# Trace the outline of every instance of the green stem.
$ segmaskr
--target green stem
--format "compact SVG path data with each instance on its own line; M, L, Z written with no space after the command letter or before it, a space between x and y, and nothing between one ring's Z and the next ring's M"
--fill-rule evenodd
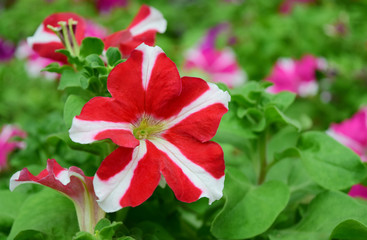
M68 51L73 55L74 55L74 53L73 49L69 40L68 34L67 23L63 21L61 21L57 23L61 26L61 27L64 38L65 46Z
M266 152L267 137L267 133L266 131L259 137L258 141L258 145L260 162L260 166L258 182L259 185L263 183L265 179L267 171L267 167Z
M79 56L79 46L76 40L75 34L73 28L73 24L77 24L77 21L72 20L74 19L69 19L68 24L69 31L72 41L74 49L74 52L75 56Z

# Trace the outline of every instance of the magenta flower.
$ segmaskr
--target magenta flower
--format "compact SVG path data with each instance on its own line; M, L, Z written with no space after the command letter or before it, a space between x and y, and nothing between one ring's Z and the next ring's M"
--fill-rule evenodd
M367 107L364 107L352 117L338 124L334 123L330 127L327 133L343 144L350 148L356 153L360 156L363 161L367 161L367 154L366 156L367 148Z
M222 149L218 144L209 140L215 135L222 115L228 111L229 94L221 90L214 84L208 83L201 79L190 77L180 77L175 65L159 47L152 47L142 44L134 50L127 61L116 66L108 76L107 87L112 97L96 97L90 100L83 108L80 115L75 117L69 132L72 140L79 143L89 143L99 140L109 138L119 147L104 160L96 173L94 180L94 185L99 204L104 211L112 212L127 206L137 206L150 197L160 181L165 181L172 189L179 201L192 202L202 197L208 197L210 202L221 198L224 180L224 163Z
M348 195L355 198L360 198L367 199L367 187L366 187L362 185L358 184L353 186L352 187L349 192Z
M274 85L268 88L269 92L276 93L283 91L289 91L297 94L302 97L315 95L318 90L318 85L316 79L316 70L320 69L324 69L326 65L325 60L316 58L311 55L306 55L300 60L295 60L286 58L278 60L273 68L271 73L266 80L272 82Z
M0 62L2 62L9 61L13 56L15 52L15 46L11 43L1 38L0 39Z
M127 29L115 33L108 36L104 35L106 33L101 28L95 25L88 24L88 21L73 13L58 13L48 16L38 28L35 34L27 39L28 43L32 48L36 52L41 56L47 58L60 62L67 63L66 56L60 53L56 53L55 50L66 48L71 49L74 55L77 55L79 46L85 37L96 37L103 38L105 45L105 49L112 46L119 47L124 57L127 57L133 49L143 42L149 45L154 45L156 32L163 33L166 29L166 21L158 10L148 6L143 5L131 24ZM54 27L53 32L48 26ZM61 21L65 26L60 26ZM58 36L54 31L59 31Z
M338 124L332 124L327 132L331 136L338 141L351 149L360 156L362 161L367 161L367 107L364 107L358 112L350 118ZM367 199L367 187L360 185L355 185L350 189L349 195L353 197L359 197Z
M236 60L235 55L231 48L226 48L221 50L217 50L215 46L216 39L220 33L224 31L228 28L228 24L221 24L209 30L206 36L202 42L198 47L188 50L185 55L186 61L184 65L184 69L190 71L195 70L199 70L208 75L209 80L213 82L220 82L225 83L229 87L234 87L244 83L247 79L245 72L241 69Z
M96 6L99 11L99 12L104 13L109 13L113 8L118 7L126 7L128 3L128 1L126 0L97 0L96 2Z
M29 183L40 184L56 190L63 194L72 200L76 209L80 230L92 233L94 233L94 228L97 222L104 217L105 213L101 210L96 201L96 198L93 187L93 177L89 177L85 176L82 170L76 167L71 167L68 169L63 168L53 159L49 159L47 162L47 168L42 171L36 176L32 175L27 168L17 172L10 178L10 190L13 191L18 186L25 183Z
M25 132L16 127L12 125L4 125L0 133L0 171L1 171L7 168L7 159L9 154L16 149L22 149L26 147L25 142L13 139L17 137L21 138L25 138L27 135Z
M280 4L279 11L283 14L289 14L291 12L295 5L300 4L309 4L315 2L315 0L284 0L281 5Z

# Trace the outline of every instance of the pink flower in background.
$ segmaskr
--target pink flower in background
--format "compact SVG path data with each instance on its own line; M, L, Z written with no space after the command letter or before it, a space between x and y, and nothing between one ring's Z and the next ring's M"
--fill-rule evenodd
M212 82L218 82L225 83L229 87L234 87L243 84L247 79L246 73L241 69L236 60L236 57L232 49L228 48L228 47L221 50L216 49L216 44L215 44L219 34L229 28L228 24L221 24L209 30L207 34L199 46L195 48L188 50L185 55L186 60L184 65L184 69L188 71L199 70L205 74L207 74L209 79L208 80Z
M100 13L109 13L113 8L120 7L126 7L128 3L128 1L126 0L97 0L96 2L96 6Z
M327 133L343 144L350 148L361 157L362 161L367 161L367 107L364 107L358 112L350 118L340 123L335 123L331 125Z
M25 138L27 135L25 132L16 127L12 125L4 125L0 133L0 171L6 169L7 167L7 159L9 154L16 149L24 149L26 145L25 146L25 142L19 140L13 139L17 137L21 138Z
M83 108L80 115L76 116L69 131L71 140L84 144L108 138L120 146L103 161L94 178L94 186L100 207L107 212L117 211L123 207L139 205L149 198L160 182L166 182L172 189L179 201L192 202L204 197L209 198L209 203L221 198L224 181L224 167L223 151L217 143L209 141L214 137L223 114L228 111L229 94L221 90L214 84L208 83L201 79L190 77L180 77L176 66L159 47L151 47L143 44L134 50L126 62L118 64L111 72L107 80L107 87L112 97L96 97L90 100Z
M289 14L292 10L295 5L300 4L309 4L315 2L315 0L284 0L281 4L279 8L279 11L284 14Z
M47 162L47 168L42 171L36 176L32 175L27 168L17 172L10 178L10 190L13 191L18 186L25 183L29 183L40 184L56 190L63 194L73 201L77 214L80 230L94 233L94 228L97 222L104 217L105 213L100 208L97 203L93 187L93 177L89 177L85 176L82 170L76 167L71 167L68 169L63 168L53 159L49 159Z
M367 161L367 107L364 107L358 112L349 119L337 124L337 123L332 124L327 132L331 136L338 141L351 149L360 156L362 161ZM367 199L367 187L360 185L355 185L350 189L349 195L353 197L359 197Z
M359 184L357 185L352 186L351 190L349 191L348 195L352 197L358 197L360 198L367 199L367 187L366 187L362 185Z
M12 59L15 52L15 48L14 44L11 43L1 38L0 39L0 62L3 62L8 61Z
M316 79L316 70L320 70L325 68L326 64L325 60L316 58L311 55L305 55L302 59L298 60L293 59L285 58L278 60L272 70L271 74L265 80L272 82L274 85L268 88L268 91L272 93L277 93L283 91L289 91L297 94L302 97L308 96L312 96L316 94L318 90L318 85Z
M53 80L57 79L60 75L56 73L46 72L41 72L41 70L51 63L56 62L52 60L51 59L42 57L29 46L26 41L22 41L19 45L16 52L16 56L20 59L26 59L25 69L30 77L37 77L41 76L47 78L45 79ZM62 64L61 62L58 63Z

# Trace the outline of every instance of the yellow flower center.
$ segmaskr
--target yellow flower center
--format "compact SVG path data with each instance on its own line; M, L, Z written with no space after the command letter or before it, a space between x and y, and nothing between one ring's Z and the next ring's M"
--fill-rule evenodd
M147 139L151 139L159 136L165 129L165 125L163 122L155 120L150 117L143 117L136 123L138 124L134 124L133 130L133 134L136 139L140 140Z

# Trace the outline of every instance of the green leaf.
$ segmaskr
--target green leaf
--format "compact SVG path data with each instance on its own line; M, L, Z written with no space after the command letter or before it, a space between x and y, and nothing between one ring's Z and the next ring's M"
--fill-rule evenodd
M18 240L30 240L28 239L37 240L52 240L53 238L53 237L43 233L39 231L33 230L24 230L26 231L22 231L13 239Z
M81 74L80 72L76 72L72 70L65 70L62 74L60 80L60 82L58 88L59 90L63 90L69 87L81 87L81 81L80 83Z
M272 231L270 235L271 240L318 240L323 240L328 239L331 234L341 234L338 229L350 230L352 226L356 228L361 233L365 231L365 227L360 224L367 225L367 205L358 201L343 193L334 191L328 191L318 195L310 204L302 220L294 227L284 230ZM361 224L342 223L351 219L360 222Z
M80 114L81 110L83 107L87 102L88 101L79 96L74 95L70 95L67 99L64 106L64 113L63 117L67 128L69 129L71 126L73 118L77 115Z
M96 234L96 235L100 237L102 239L112 239L112 238L115 234L115 232L118 228L122 226L122 222L113 222L108 225L103 227L99 232L97 229Z
M86 61L88 65L89 66L93 68L99 67L103 66L103 67L105 66L103 60L98 56L100 55L95 54L91 54L86 57Z
M69 199L52 189L44 189L44 190L29 197L23 204L19 210L19 214L15 220L8 238L10 240L14 239L17 234L26 230L34 230L50 236L55 240L69 240L78 230L78 224L73 203Z
M276 105L279 109L280 111L284 111L294 102L296 95L296 94L286 91L284 91L277 94L273 94L267 93L266 94L270 101L270 103Z
M343 222L338 225L333 231L329 239L332 240L336 239L339 240L366 240L367 238L367 226L355 220L350 219Z
M106 51L107 62L109 66L115 66L116 63L120 60L121 60L122 55L121 54L118 48L113 47L109 47L111 48L108 48L107 53Z
M225 190L226 202L224 207L220 213L215 218L211 227L211 232L218 238L230 238L228 239L250 238L265 232L273 223L281 211L286 207L289 197L289 191L287 187L284 183L277 181L269 181L258 187L250 187L248 181L244 175L238 171L230 168L230 174L227 173L225 183Z
M249 108L247 109L240 114L244 116L238 116L241 117L245 121L245 125L253 131L256 132L260 132L264 130L266 126L266 120L263 112L258 109L254 108Z
M7 234L9 233L14 220L16 217L22 204L27 197L27 195L17 192L10 192L10 190L0 190L0 232L3 232Z
M303 164L311 178L326 189L337 190L345 189L351 187L351 186L360 182L366 177L366 170L359 157L351 150L324 133L320 132L308 132L301 135L300 141L298 142L298 146Z
M68 132L60 132L62 133L53 134L48 136L47 141L52 144L52 143L56 143L61 140L62 141L66 143L69 147L75 150L85 151L88 152L92 153L96 155L105 156L107 151L107 146L102 143L104 142L100 142L89 144L81 144L73 142L70 138Z
M61 74L64 70L69 69L67 70L72 70L71 66L65 65L60 66L60 65L61 64L53 62L55 63L52 63L46 66L46 67L41 70L41 72L45 71L49 72L53 72Z
M284 125L290 125L294 127L298 130L300 130L300 126L295 120L291 119L288 117L275 106L266 106L265 109L265 114L267 122L267 124L276 123L280 123Z
M80 56L86 58L88 55L93 54L101 55L103 51L104 47L104 44L102 40L98 38L92 37L86 37L88 38L84 38L80 47Z
M86 232L79 232L71 239L76 240L97 240L95 236L93 234Z

